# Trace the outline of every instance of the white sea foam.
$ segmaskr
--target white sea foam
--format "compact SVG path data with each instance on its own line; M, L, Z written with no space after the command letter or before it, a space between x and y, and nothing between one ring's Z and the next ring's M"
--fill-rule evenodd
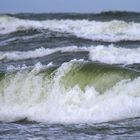
M12 72L24 70L31 69L34 67L37 69L38 68L40 72L40 66L41 68L41 69L45 69L53 66L55 65L51 62L46 65L42 65L39 61L36 65L35 63L35 66L27 66L26 64L20 65L22 66L18 65L19 66L10 65L7 67L6 72Z
M77 85L69 90L65 90L60 83L60 79L70 70L73 62L69 62L62 65L55 74L52 82L49 82L49 78L47 77L44 78L43 74L36 74L42 69L40 64L34 68L31 72L27 71L17 73L16 75L12 76L7 75L1 82L0 87L0 121L15 121L26 118L31 121L43 122L48 123L93 123L109 121L114 121L129 118L136 117L140 117L140 78L133 80L124 80L118 83L113 87L109 89L105 92L101 94L95 90L93 86L86 87L83 92Z
M72 34L78 36L76 37L80 37L93 40L99 40L115 42L115 41L128 40L140 40L140 23L136 23L130 22L132 23L127 23L123 21L114 20L112 21L105 22L82 20L49 20L41 21L25 20L12 17L4 16L2 17L0 17L0 34L4 34L11 33L16 31L34 29L48 29L53 31L64 32Z
M119 47L119 48L112 46L114 45L109 45L108 47L104 46L101 46L93 47L89 50L90 54L89 56L92 61L99 61L104 63L113 64L127 64L140 63L140 48L132 48L134 49L127 48L123 48Z

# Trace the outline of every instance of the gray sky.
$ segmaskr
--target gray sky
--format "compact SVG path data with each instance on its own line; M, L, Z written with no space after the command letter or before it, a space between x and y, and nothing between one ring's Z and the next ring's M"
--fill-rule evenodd
M69 12L83 12L81 13L88 12L97 12L114 10L129 11L135 11L140 12L140 0L0 0L0 13L7 13L29 12Z

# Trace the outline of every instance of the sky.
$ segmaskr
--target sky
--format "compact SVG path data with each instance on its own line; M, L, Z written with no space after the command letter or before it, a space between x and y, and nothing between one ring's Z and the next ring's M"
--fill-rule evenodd
M124 11L131 11L140 12L140 0L0 0L0 13L12 13L27 12L42 13L40 12L51 13L62 12L66 12L87 13L92 13L92 12L96 13L104 11L119 11L117 10Z

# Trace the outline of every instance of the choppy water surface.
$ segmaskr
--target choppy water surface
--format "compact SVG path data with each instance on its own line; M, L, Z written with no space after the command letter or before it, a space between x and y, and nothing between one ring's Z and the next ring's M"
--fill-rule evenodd
M106 13L94 14L16 14L6 14L0 15L0 123L0 138L3 139L94 139L139 139L140 95L140 13L116 12L104 12Z
M73 124L69 125L59 124L46 124L26 123L22 123L24 122L16 123L2 123L0 127L1 134L0 138L3 139L22 139L20 140L29 139L33 139L42 140L46 139L50 140L57 139L59 140L64 139L72 140L73 139L77 139L81 140L82 139L86 140L93 139L108 139L119 140L117 139L124 140L139 139L140 135L139 133L140 129L139 124L140 126L140 120L138 119L131 119L129 120L121 121L117 122L113 122L97 124Z

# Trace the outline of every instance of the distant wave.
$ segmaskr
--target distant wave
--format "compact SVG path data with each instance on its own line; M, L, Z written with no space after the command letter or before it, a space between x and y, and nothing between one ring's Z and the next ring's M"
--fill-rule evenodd
M45 56L59 51L63 53L64 52L73 52L88 51L89 53L89 59L93 61L97 61L109 64L129 64L140 63L140 48L135 48L131 49L127 48L123 48L119 47L119 48L112 45L107 46L101 45L97 45L99 46L81 47L75 46L71 46L55 48L50 48L44 49L46 48L41 48L30 51L24 51L26 52L20 51L4 52L0 52L0 61L13 61L20 60L31 59Z
M78 19L80 20L85 19L90 20L103 21L118 20L122 20L128 22L140 22L140 13L135 12L121 11L103 11L105 12L95 13L24 13L10 14L6 14L10 16L15 16L15 17L23 19L38 20L54 19L58 19L58 20L62 19L66 20L67 19L77 20Z
M7 34L20 31L33 30L43 30L47 29L51 31L55 31L63 33L68 33L82 38L89 39L93 40L98 41L116 42L124 40L127 41L140 41L140 23L136 23L130 22L129 23L122 21L115 20L106 22L93 21L85 20L46 20L42 21L26 20L20 19L13 17L5 16L1 16L0 19L0 34Z

